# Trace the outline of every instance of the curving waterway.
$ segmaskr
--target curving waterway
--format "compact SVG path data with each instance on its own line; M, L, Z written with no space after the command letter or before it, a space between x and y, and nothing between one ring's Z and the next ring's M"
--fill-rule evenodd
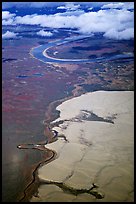
M58 58L52 57L47 54L47 50L55 46L57 46L72 42L77 40L82 39L89 37L90 36L79 37L80 36L76 37L71 37L63 39L60 39L55 41L49 42L46 44L35 47L31 49L30 54L35 58L45 63L49 62L50 63L77 63L94 62L98 62L120 59L130 59L134 57L134 54L132 53L124 53L115 55L108 57L100 57L93 59L68 59Z
M93 59L64 59L52 57L47 54L47 50L55 46L57 46L72 42L81 39L89 37L87 36L79 36L81 37L76 37L61 39L55 41L49 42L46 44L35 47L31 49L30 54L35 58L45 63L76 63L95 62L100 62L109 60L124 59L130 59L130 61L133 57L133 53L125 53L117 55L114 55L107 58L108 57L101 57ZM62 136L58 136L58 133L51 129L53 128L49 126L51 121L49 117L49 120L48 118L50 115L50 111L54 111L53 110L50 106L54 104L53 102L48 108L48 110L46 114L47 118L45 126L44 134L47 136L47 140L40 144L34 144L36 143L30 144L21 144L17 145L17 148L20 149L36 149L46 153L45 158L38 162L35 166L32 171L32 177L31 181L27 184L23 192L23 195L19 201L22 202L22 201L26 201L29 194L29 191L32 186L36 181L37 177L37 172L38 168L44 164L46 164L49 162L50 162L56 158L56 152L45 147L46 144L56 141L58 137L62 137ZM69 141L63 136L63 139L67 142ZM101 196L100 200L102 198Z

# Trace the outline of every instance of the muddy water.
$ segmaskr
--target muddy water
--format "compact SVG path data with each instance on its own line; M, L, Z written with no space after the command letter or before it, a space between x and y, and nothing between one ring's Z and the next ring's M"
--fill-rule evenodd
M21 44L19 48L18 48L15 43L12 47L12 57L15 56L19 59L18 53L23 56L22 62L18 61L8 61L3 63L2 72L3 87L2 88L2 202L15 202L20 200L23 196L23 192L25 188L32 178L32 170L34 166L38 162L46 158L46 153L37 150L27 149L21 150L17 148L17 145L25 143L38 143L46 140L44 133L44 128L43 121L45 118L46 109L50 102L62 98L64 94L62 90L64 89L65 83L64 81L58 82L56 81L55 74L49 73L48 74L45 63L43 68L39 61L37 64L30 59L29 50L25 49L24 48L25 52L21 53ZM5 58L11 54L9 46L5 46L4 49L5 54L2 54ZM24 54L27 60L23 60ZM39 63L42 67L38 67Z
M38 132L38 126L37 129L33 127L35 125L31 124L28 124L30 129L29 133L25 130L27 125L23 124L19 131L17 131L17 128L21 127L14 123L15 116L12 123L11 121L10 124L7 124L8 120L7 118L6 123L4 119L3 120L2 141L2 194L2 200L5 201L18 201L21 195L22 195L22 191L25 187L25 186L29 181L29 177L31 173L31 169L32 165L40 160L42 156L41 152L37 151L29 150L28 152L27 150L21 151L17 149L17 145L21 142L25 143L26 141L30 141L43 140L42 136L36 137L37 136L31 137L34 135L33 131L30 131L35 129L35 132Z
M23 191L28 183L30 182L33 165L42 160L46 158L46 153L37 150L27 149L21 150L16 147L20 144L35 143L35 144L46 141L47 138L44 134L44 126L42 122L44 118L45 112L45 106L42 102L37 103L37 107L40 107L40 110L35 108L31 111L18 111L20 105L16 106L13 111L7 112L9 110L3 111L2 144L2 191L3 189L2 197L3 202L11 201L19 201L23 194ZM29 108L33 107L33 100L29 101ZM21 103L22 108L25 107L25 103ZM36 96L39 97L41 96Z

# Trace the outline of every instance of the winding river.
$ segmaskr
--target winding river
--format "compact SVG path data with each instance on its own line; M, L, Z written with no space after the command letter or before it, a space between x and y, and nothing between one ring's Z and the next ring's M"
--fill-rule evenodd
M100 62L109 60L122 59L130 59L130 61L133 57L133 53L125 53L117 55L114 55L107 58L108 57L101 57L93 59L63 59L52 57L47 54L47 50L55 46L57 46L72 42L81 39L89 37L87 36L79 36L81 37L76 37L61 39L54 41L46 43L48 44L41 45L37 47L32 48L30 52L31 56L45 63L77 63L96 62ZM22 149L36 149L42 151L49 154L43 159L43 160L39 162L33 170L32 173L32 178L31 180L26 187L23 192L23 195L21 199L20 198L20 202L25 201L26 198L29 191L29 189L34 183L37 177L37 172L38 168L44 164L46 164L49 162L50 162L56 158L56 152L45 147L46 144L53 142L59 137L63 137L62 136L58 136L58 133L51 129L53 128L49 126L51 121L50 118L48 119L52 110L52 108L51 108L54 103L48 107L47 116L47 120L45 126L44 134L48 137L48 141L44 141L43 143L39 144L19 144L17 147L17 148ZM64 142L68 142L64 135L63 138L66 141ZM101 195L100 200L102 197Z
M72 42L77 40L84 39L90 36L77 36L75 37L71 37L63 39L59 39L54 41L49 42L46 44L35 47L30 50L30 55L39 60L45 63L78 63L94 62L98 62L120 59L130 59L134 57L134 54L132 53L124 53L115 55L108 57L100 57L93 59L65 59L52 57L47 54L47 50L55 46L57 46Z

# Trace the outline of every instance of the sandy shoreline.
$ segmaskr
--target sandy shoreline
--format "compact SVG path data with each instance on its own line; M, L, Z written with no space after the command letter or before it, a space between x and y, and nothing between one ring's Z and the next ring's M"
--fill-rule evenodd
M45 56L47 58L54 60L58 61L56 60L67 62L67 61L74 62L79 62L82 61L80 62L85 61L89 60L87 59L65 59L52 57L47 54L47 50L51 48L51 47L55 47L53 46L47 48L42 52L43 56Z
M66 141L62 138L59 138L56 142L46 145L47 148L57 151L57 159L38 169L39 178L43 183L38 190L39 192L38 197L32 197L31 201L33 202L37 201L68 202L68 201L75 202L82 201L86 202L95 201L121 201L134 201L133 195L134 165L134 91L95 91L97 92L88 93L64 102L56 108L60 111L60 117L52 122L55 124L56 122L63 121L58 127L54 127L60 134L64 134L68 141ZM63 191L65 187L78 190L81 189L89 189L94 185L99 186L93 190L105 196L101 199L96 198L96 196L85 193L80 193L76 195L71 192L69 193ZM62 183L62 185L58 187L58 183ZM50 182L50 186L46 184Z

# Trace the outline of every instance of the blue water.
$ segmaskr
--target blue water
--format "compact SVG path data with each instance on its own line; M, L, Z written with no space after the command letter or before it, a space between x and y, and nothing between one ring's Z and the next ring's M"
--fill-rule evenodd
M127 54L128 53L123 54L119 54L114 56L106 57L101 57L93 59L61 59L61 60L56 58L54 59L49 58L43 55L43 51L48 48L59 45L67 43L69 43L76 40L83 39L83 37L81 38L82 37L78 38L80 37L76 37L72 38L66 38L62 40L57 40L53 42L50 42L46 44L42 45L38 47L33 48L30 53L36 58L45 63L49 62L52 63L78 63L95 62L99 62L112 60L121 59L133 59L134 55L135 54L131 53ZM85 36L84 38L86 38Z

